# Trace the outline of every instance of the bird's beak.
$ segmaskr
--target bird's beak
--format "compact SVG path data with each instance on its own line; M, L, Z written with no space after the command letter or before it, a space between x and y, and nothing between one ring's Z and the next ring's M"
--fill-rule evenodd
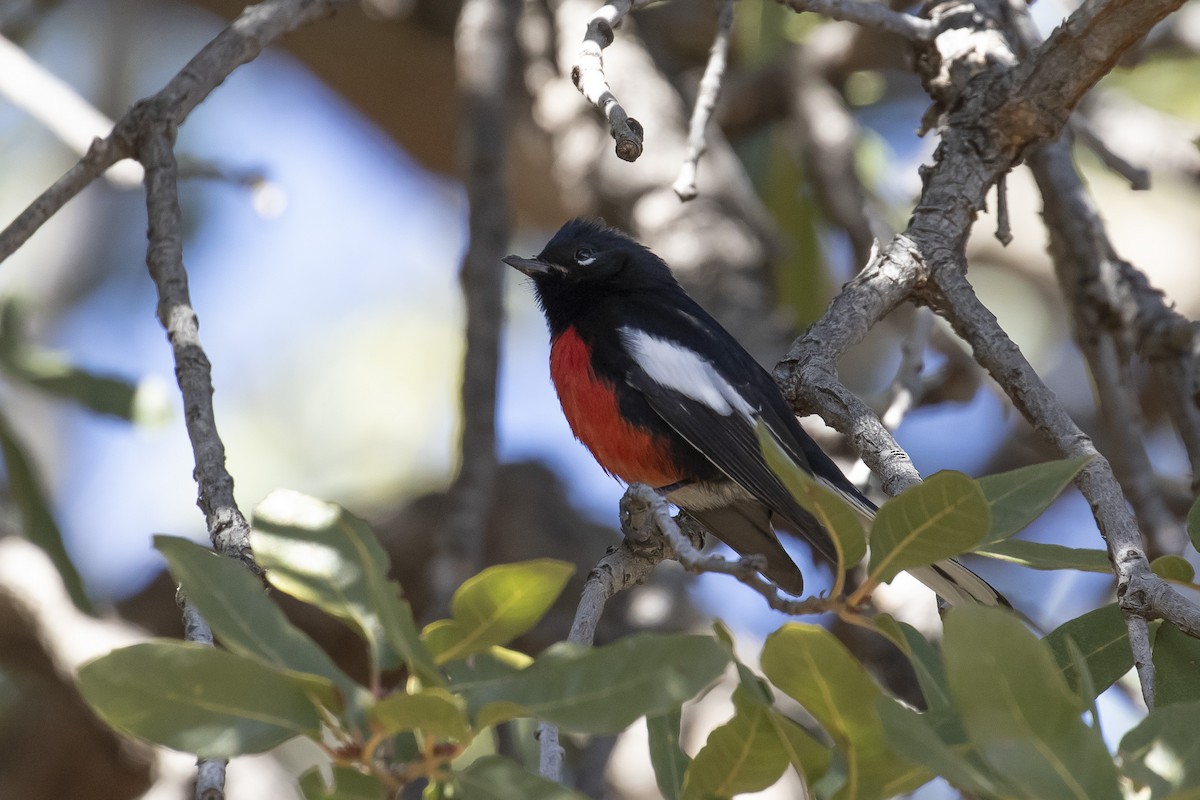
M535 278L546 275L552 271L562 271L554 265L536 258L524 258L514 255L510 255L500 259L506 264L518 270L528 276Z

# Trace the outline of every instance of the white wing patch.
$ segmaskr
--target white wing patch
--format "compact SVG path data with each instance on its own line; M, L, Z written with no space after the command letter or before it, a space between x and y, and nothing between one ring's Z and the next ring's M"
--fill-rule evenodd
M620 337L635 361L652 380L707 406L719 414L728 416L735 410L751 420L756 411L733 386L720 375L711 363L694 351L676 343L650 335L646 332L625 327L619 330Z

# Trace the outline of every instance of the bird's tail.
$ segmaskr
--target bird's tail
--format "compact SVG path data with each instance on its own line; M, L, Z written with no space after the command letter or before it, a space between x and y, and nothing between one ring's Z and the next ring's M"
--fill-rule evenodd
M978 575L954 559L948 559L928 566L907 570L915 577L950 605L978 604L987 606L1011 608L1011 603L996 589Z

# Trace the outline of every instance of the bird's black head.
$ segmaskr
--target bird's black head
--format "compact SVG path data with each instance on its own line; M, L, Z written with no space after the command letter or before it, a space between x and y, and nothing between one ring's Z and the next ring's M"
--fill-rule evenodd
M638 293L664 289L678 291L678 284L665 263L652 252L622 232L599 221L576 218L564 224L536 257L528 258L511 255L502 260L533 279L538 299L553 327L556 320L579 313L590 304L616 295Z

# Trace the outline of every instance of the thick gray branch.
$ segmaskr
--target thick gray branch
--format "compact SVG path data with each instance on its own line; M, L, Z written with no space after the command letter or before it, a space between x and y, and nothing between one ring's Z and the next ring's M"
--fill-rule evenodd
M1152 27L1183 4L1183 0L1085 0L1007 80L1005 105L996 114L1002 126L1001 135L1020 147L1034 140L1055 138L1084 94L1112 69L1122 55L1141 40Z

